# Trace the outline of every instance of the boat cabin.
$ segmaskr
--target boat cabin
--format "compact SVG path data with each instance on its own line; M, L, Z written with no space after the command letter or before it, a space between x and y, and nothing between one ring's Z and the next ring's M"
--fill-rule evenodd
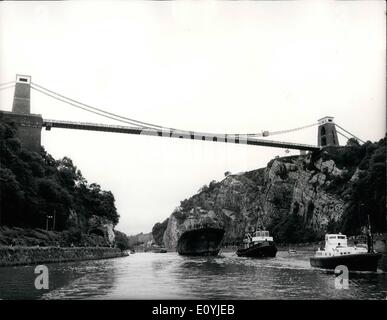
M273 241L273 237L270 236L269 231L255 231L255 232L251 234L249 233L246 235L244 240L242 241L245 243L245 247L248 247L257 243L266 241L271 242Z
M344 255L363 253L367 250L361 247L349 247L347 243L347 239L346 235L340 234L327 234L325 237L325 249L318 249L315 255L317 257L326 257Z
M346 235L338 234L327 234L325 237L325 245L326 249L330 248L343 247L347 247L347 239Z
M269 236L269 231L257 231L253 234L252 241L254 242L269 241L273 241L273 238Z

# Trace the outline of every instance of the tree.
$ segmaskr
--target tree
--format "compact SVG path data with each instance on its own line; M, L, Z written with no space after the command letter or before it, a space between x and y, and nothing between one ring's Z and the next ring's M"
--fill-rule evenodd
M121 251L131 249L130 246L129 239L125 234L121 232L116 230L115 233L115 246L121 250Z
M359 141L355 138L351 138L349 139L348 140L346 146L360 146L360 145Z
M206 192L209 188L206 184L202 186L198 191L198 193Z
M47 215L52 215L55 211L56 223L56 230L64 230L70 226L69 218L72 212L76 212L80 221L87 221L91 215L97 215L108 219L114 224L118 224L119 218L115 205L114 195L109 191L102 190L101 186L95 183L89 184L68 156L56 161L43 147L40 154L21 148L20 142L15 136L16 130L13 124L0 121L0 189L1 195L0 208L1 212L0 223L12 227L45 228Z

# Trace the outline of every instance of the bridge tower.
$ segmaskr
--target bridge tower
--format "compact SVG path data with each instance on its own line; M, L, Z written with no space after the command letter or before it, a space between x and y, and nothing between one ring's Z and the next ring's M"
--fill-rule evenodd
M12 111L13 112L15 113L30 114L30 90L31 76L17 75L16 78L16 83L15 87L13 104Z
M318 146L324 147L327 146L339 146L339 142L338 138L335 124L333 120L335 118L328 116L325 117L318 120L319 125L318 128Z
M31 114L30 105L30 91L31 77L24 75L17 75L12 109L12 112L2 111L0 113L1 120L15 123L17 128L16 136L20 141L22 146L34 152L40 152L41 146L41 132L43 121L42 116L37 114Z

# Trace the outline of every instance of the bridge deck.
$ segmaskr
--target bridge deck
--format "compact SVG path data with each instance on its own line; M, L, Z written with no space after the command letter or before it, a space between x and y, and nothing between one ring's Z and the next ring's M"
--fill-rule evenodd
M247 135L236 135L218 134L195 132L165 129L153 129L137 127L91 123L76 122L44 119L43 121L43 125L48 131L52 128L75 129L82 130L97 131L121 133L129 134L177 138L208 141L251 145L272 147L288 149L292 149L310 151L320 150L320 147L312 145L294 143L268 140L254 138Z

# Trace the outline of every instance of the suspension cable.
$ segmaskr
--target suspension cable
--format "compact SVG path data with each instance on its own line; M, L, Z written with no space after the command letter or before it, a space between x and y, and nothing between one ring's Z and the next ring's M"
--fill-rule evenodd
M355 138L356 139L362 142L362 143L366 143L364 141L354 135L348 131L346 130L342 127L336 123L334 124L345 132L349 134Z
M177 129L169 128L165 128L165 127L154 124L144 122L129 118L121 116L117 114L112 113L83 103L67 97L37 84L31 82L31 84L43 90L50 92L50 93L72 102L97 111L100 112L105 113L112 116L136 123L138 124L136 125L141 125L149 128L153 127L161 129L171 129L175 130ZM32 87L36 90L37 88Z
M276 135L281 134L288 133L301 130L312 127L318 125L318 123L314 123L312 124L296 128L284 130L278 131L267 131L267 133L251 134L247 134L250 136L263 136Z
M15 84L17 82L15 81L8 81L10 82L1 83L0 86L3 86L11 84Z
M0 91L3 90L15 87L15 85L11 84L12 85L5 86L0 88Z
M94 114L108 118L117 121L143 128L153 129L176 130L184 132L192 132L190 131L184 130L168 127L161 126L156 124L149 123L126 117L97 108L78 101L67 97L44 87L38 84L31 82L31 88L44 94L60 101ZM227 135L233 136L246 135L252 137L263 137L288 133L301 130L315 126L320 123L314 123L309 125L291 129L286 130L274 131L264 131L260 133L256 133L240 134L236 133ZM0 84L0 91L11 88L15 86L16 81L8 81ZM336 123L335 125L356 139L364 143L365 142L348 131ZM336 131L347 139L349 139L348 137L339 131Z
M76 104L65 100L55 96L49 93L43 91L37 88L30 87L37 91L38 91L48 96L60 101L71 105L77 108L79 108L91 113L92 113L108 118L118 121L128 124L135 125L136 127L145 128L149 128L151 127L139 126L138 124L134 124L131 122L115 118L98 112L90 110L81 106L77 105Z
M174 128L166 127L129 118L94 107L78 101L67 97L56 92L46 88L38 84L31 82L31 88L41 93L58 100L91 113L128 124L143 128L153 129L157 129L186 132L187 133L194 131L183 130ZM277 135L296 131L304 129L315 126L319 123L314 123L309 125L291 129L278 131L264 131L260 133L254 133L242 134L238 133L228 134L226 135L233 136L244 136L242 135L253 137L265 137L271 135Z
M348 140L351 139L339 131L337 129L336 131L337 133L344 137Z

